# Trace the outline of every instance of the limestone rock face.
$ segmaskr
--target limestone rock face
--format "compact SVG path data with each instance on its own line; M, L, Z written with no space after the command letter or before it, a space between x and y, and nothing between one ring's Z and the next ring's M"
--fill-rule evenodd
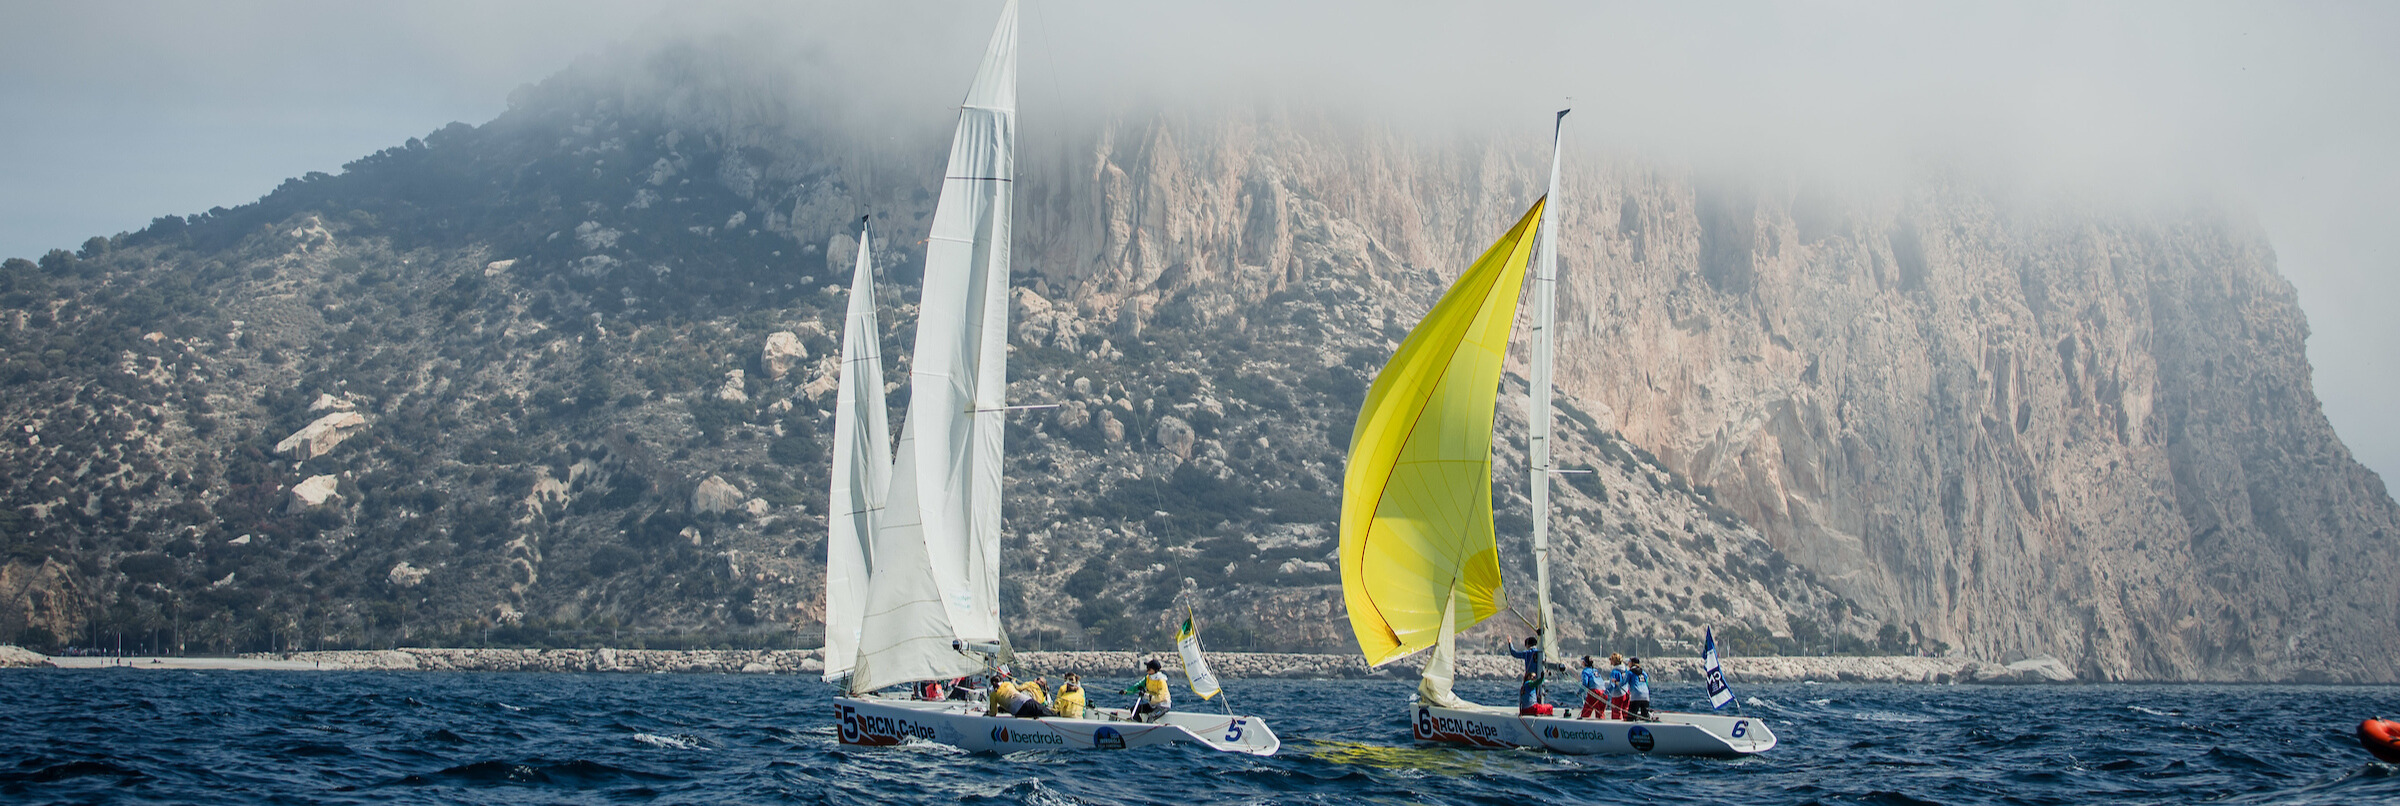
M386 638L366 593L322 603L310 591L383 589L396 562L444 557L410 629L492 618L817 640L822 631L822 519L839 355L769 356L777 330L814 345L841 322L858 213L876 210L882 345L910 345L939 159L950 120L876 144L766 86L734 60L628 59L538 85L493 126L461 126L239 208L160 223L0 302L0 347L16 380L0 398L0 508L18 516L19 559L0 564L0 634L141 630L150 609L119 576L182 586L192 638L222 652L288 629L273 614L317 610L331 633ZM1831 652L1938 655L1949 670L2049 656L2077 679L2400 680L2400 517L2381 481L2352 461L2312 399L2301 314L2255 227L2214 213L2064 205L1933 172L1854 198L1790 175L1724 176L1571 148L1559 199L1557 463L1590 472L1550 480L1556 638L1570 649L1690 655L1710 627L1735 657ZM1346 446L1373 374L1447 285L1542 192L1549 145L1528 120L1519 139L1435 138L1319 114L1262 111L1107 114L1028 130L1018 163L1005 390L1003 423L1003 615L1018 646L1131 647L1154 642L1186 602L1225 649L1340 652L1351 646L1336 557ZM1509 602L1532 596L1523 366L1503 378L1490 486ZM331 463L367 500L342 511L289 512L294 460ZM892 426L903 427L913 378L906 348L885 353ZM1517 626L1500 617L1469 639L1486 647ZM764 517L711 517L753 500L775 502Z
M366 426L366 419L358 412L343 410L324 415L278 443L275 447L276 452L304 460L326 455L343 442Z
M2261 234L2250 224L2207 213L2052 209L1935 178L1889 198L1846 198L1807 184L1714 181L1570 152L1560 200L1559 390L1767 537L1774 547L1906 640L1989 658L2048 654L2083 679L2387 679L2400 654L2399 511L2378 477L2355 462L2316 406L2304 346L2306 321ZM1301 121L1240 118L1119 122L1029 168L1019 230L1065 235L1020 241L1017 265L1114 332L1144 334L1162 319L1249 322L1270 315L1260 306L1332 277L1364 297L1329 331L1408 327L1431 301L1426 289L1456 274L1540 192L1546 142L1480 142L1442 148ZM1609 569L1568 567L1559 576L1569 586Z

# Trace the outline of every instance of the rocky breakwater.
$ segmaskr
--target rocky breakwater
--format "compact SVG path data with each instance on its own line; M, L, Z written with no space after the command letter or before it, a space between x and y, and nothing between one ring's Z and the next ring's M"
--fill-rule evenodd
M677 673L815 673L823 670L820 650L696 650L409 648L390 650L326 651L243 655L247 658L316 661L331 669L405 671L574 672Z
M0 645L0 668L45 667L54 667L47 656L12 645Z
M1960 683L1999 684L2072 683L2078 680L2064 663L2048 655L2004 664L1957 657L1851 656L1765 657L1723 659L1723 665L1730 679L1749 682ZM1414 679L1422 665L1422 656L1372 670L1356 655L1281 653L1210 653L1207 663L1220 678L1348 679L1382 677ZM1022 671L1051 675L1074 672L1091 678L1131 677L1149 659L1171 668L1180 668L1178 657L1171 653L1097 652L1024 652L1017 655ZM1505 680L1515 679L1521 666L1514 657L1492 654L1462 654L1457 661L1458 679ZM1701 659L1694 657L1644 658L1646 668L1656 680L1701 681Z
M307 662L329 670L539 672L818 674L823 668L820 650L687 650L408 648L392 650L358 650L246 654L245 659ZM2078 679L2059 659L2043 656L2004 664L1957 657L1870 656L1777 657L1725 658L1727 675L1737 682L1970 683L1990 684L2071 683ZM1357 655L1293 653L1211 653L1207 658L1212 671L1226 679L1415 679L1423 658L1413 658L1378 669L1369 669ZM1032 651L1017 653L1015 667L1020 674L1061 675L1070 672L1097 679L1133 678L1152 659L1171 669L1180 669L1180 657L1169 652L1091 651ZM1518 661L1505 655L1469 653L1458 657L1457 676L1462 679L1506 680L1516 678ZM1689 657L1645 658L1648 672L1658 680L1691 682L1702 679L1700 659ZM14 647L0 647L0 666L50 666L45 656Z

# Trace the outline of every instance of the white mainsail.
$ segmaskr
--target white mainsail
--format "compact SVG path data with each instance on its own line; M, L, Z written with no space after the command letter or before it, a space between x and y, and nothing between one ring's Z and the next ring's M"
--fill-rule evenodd
M1552 661L1558 636L1554 635L1548 561L1550 516L1551 446L1553 337L1558 234L1553 224L1558 206L1561 134L1567 110L1560 110L1555 118L1553 158L1539 233L1538 267L1533 290L1534 322L1530 335L1530 353L1528 462L1531 492L1534 555L1537 578L1537 627L1544 631L1541 646L1544 661Z
M824 678L831 682L850 675L855 661L875 562L873 544L888 492L892 455L875 305L875 289L870 261L870 233L863 220L844 330L838 379L828 516Z
M956 638L973 643L1001 640L997 572L1001 523L1001 461L1006 383L1007 314L1016 90L1017 2L1009 0L962 111L928 244L911 379L912 395L907 423L917 434L915 470L920 521Z
M954 650L953 641L984 643L1003 641L998 612L1002 415L1006 378L1006 327L1016 95L1017 1L1008 0L962 109L927 248L911 374L911 397L891 475L891 491L874 546L877 566L850 691L863 692L902 682L959 676L980 670L980 661Z

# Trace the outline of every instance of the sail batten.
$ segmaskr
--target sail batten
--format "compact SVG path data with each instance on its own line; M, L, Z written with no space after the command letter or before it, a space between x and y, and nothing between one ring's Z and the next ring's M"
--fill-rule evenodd
M1345 474L1340 551L1345 596L1355 636L1368 663L1379 666L1440 644L1441 637L1502 612L1504 600L1492 527L1490 454L1497 385L1532 245L1530 234L1545 204L1538 202L1453 283L1378 374L1355 425Z

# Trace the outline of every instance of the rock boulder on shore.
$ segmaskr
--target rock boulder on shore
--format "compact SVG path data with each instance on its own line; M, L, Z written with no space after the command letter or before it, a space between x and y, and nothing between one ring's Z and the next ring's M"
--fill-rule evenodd
M0 668L45 667L54 667L47 656L13 645L0 645Z

